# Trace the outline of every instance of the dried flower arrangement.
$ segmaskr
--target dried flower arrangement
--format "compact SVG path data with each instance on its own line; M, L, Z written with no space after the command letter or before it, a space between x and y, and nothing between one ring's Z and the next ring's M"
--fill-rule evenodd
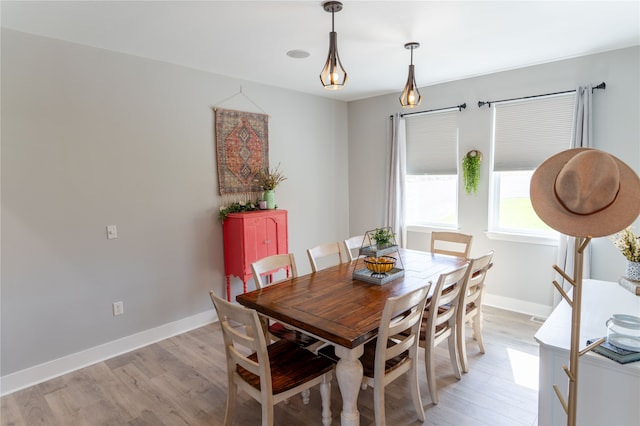
M640 236L636 236L632 231L632 227L627 227L627 228L611 236L610 239L613 243L615 247L617 247L628 261L635 262L640 262Z
M259 186L265 191L269 190L273 190L281 183L287 179L284 175L282 171L279 170L280 164L278 164L275 169L269 171L268 169L260 170L256 176L256 180Z

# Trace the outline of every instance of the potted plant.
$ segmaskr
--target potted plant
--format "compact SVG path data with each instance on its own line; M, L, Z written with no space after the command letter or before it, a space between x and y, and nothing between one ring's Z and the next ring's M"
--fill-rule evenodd
M473 150L467 153L464 158L462 163L463 169L463 177L466 194L476 193L480 177L480 167L482 159L481 151Z
M281 183L287 179L284 175L282 171L279 170L280 164L278 164L275 169L269 171L268 168L259 171L256 177L257 182L264 192L263 198L266 202L266 209L276 209L274 189Z
M378 248L387 246L391 245L393 239L395 235L388 226L387 228L377 228L371 233L370 238L371 240L375 241L375 243Z
M609 237L613 243L616 248L618 248L627 261L626 277L631 280L640 281L640 236L636 236L633 232L631 226Z

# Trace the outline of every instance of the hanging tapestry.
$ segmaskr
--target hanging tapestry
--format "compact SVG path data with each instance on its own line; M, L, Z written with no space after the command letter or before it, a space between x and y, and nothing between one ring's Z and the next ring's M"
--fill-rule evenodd
M268 169L268 115L223 109L215 109L215 133L217 152L217 164L219 187L220 194L224 197L225 195L250 196L254 193L262 192L261 188L255 181L256 174L261 170Z

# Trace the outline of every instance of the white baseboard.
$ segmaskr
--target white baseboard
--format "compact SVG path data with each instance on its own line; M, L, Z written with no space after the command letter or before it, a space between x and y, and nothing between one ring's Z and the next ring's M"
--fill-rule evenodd
M202 313L131 335L79 352L0 377L0 396L4 396L14 392L85 367L142 347L214 322L218 320L215 310L211 309Z
M486 293L484 294L483 300L483 304L502 309L521 313L545 319L551 314L553 307L549 305L545 305L507 297Z
M214 322L218 319L214 309L196 315L141 332L57 359L0 377L0 396L4 396L17 391L119 355ZM486 293L483 300L484 304L498 308L522 313L542 318L547 318L553 310L551 306L544 305Z

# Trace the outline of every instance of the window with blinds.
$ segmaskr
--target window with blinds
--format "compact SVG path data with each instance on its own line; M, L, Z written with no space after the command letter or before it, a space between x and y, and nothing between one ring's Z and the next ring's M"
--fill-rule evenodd
M533 209L529 196L530 179L536 167L549 157L559 152L570 148L575 100L575 91L567 94L554 95L493 104L493 133L492 148L493 156L492 181L489 206L489 230L495 232L530 235L547 237L557 233L540 220Z
M406 118L406 173L405 177L406 201L406 221L407 225L442 227L457 227L458 161L458 110L434 112Z
M495 104L493 112L494 122L494 171L533 170L547 158L559 152L569 148L570 144L575 98L575 93L566 94Z
M408 175L434 175L457 174L458 116L458 111L448 111L450 112L432 113L406 118L407 161L406 166Z

